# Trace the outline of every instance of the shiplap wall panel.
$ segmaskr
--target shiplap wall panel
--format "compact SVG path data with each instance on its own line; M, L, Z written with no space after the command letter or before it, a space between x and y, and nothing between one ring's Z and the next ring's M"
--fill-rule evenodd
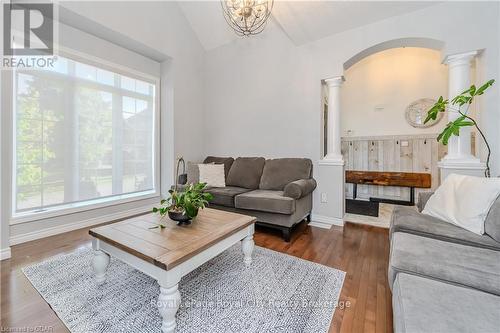
M432 189L435 189L439 184L437 163L446 153L446 147L436 141L436 135L410 135L408 136L389 136L367 137L347 137L342 139L342 153L344 158L346 170L421 172L430 173L432 177ZM358 198L381 197L393 199L409 200L409 190L405 188L382 186L372 186L358 185ZM353 197L352 184L346 184L345 188L347 197ZM416 190L417 195L419 191L429 191L429 189Z

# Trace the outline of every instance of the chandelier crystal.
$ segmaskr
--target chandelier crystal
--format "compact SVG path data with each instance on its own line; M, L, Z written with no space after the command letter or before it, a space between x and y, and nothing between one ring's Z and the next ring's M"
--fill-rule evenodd
M273 6L274 0L221 0L221 3L223 10L224 17L233 30L240 36L245 36L256 35L263 31L270 15Z

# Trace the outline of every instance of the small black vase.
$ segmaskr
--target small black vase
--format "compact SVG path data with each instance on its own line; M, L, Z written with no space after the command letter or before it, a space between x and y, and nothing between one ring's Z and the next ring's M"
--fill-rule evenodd
M185 224L187 225L191 223L191 219L185 214L183 212L179 212L169 211L168 214L169 218L172 220L176 221L178 226L179 225Z

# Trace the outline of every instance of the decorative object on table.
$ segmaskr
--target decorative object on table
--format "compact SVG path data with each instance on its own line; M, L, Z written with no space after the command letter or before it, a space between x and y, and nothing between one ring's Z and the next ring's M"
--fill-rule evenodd
M224 164L198 164L199 172L199 182L206 183L208 187L226 187L225 181Z
M460 130L461 127L470 126L474 126L482 137L484 141L488 151L487 155L485 175L486 177L490 177L490 168L489 164L491 153L491 149L487 140L484 134L477 124L476 120L469 115L470 106L477 96L483 95L486 90L494 84L495 80L491 79L478 88L474 85L457 96L454 97L451 101L440 96L437 102L429 109L424 123L436 120L444 111L457 113L458 118L448 123L442 133L438 136L437 140L442 142L446 146L448 143L449 139L452 135L459 136ZM465 111L461 108L465 105Z
M186 165L184 160L182 156L180 156L177 161L176 171L176 175L175 182L176 180L175 187L176 192L178 188L177 189L178 184L185 184L187 181L186 169ZM182 163L183 169L182 174L179 174L179 168L181 163Z
M264 29L273 7L274 0L221 0L221 4L223 11L223 15L226 21L229 25L236 33L239 36L249 36L261 33Z
M428 98L423 98L415 101L409 104L406 109L405 114L406 120L412 127L419 128L425 128L433 126L437 124L442 118L443 114L441 114L435 119L431 121L425 122L427 112L436 102L436 100Z
M160 207L155 207L152 209L153 213L159 213L163 218L166 214L171 219L178 222L178 225L185 224L189 224L192 219L196 217L200 208L203 209L213 198L212 194L204 192L206 185L205 183L189 184L182 192L178 192L175 190L169 190L170 197L166 199L162 199L160 203ZM158 226L152 227L155 228L159 227L162 228L166 227L161 222Z

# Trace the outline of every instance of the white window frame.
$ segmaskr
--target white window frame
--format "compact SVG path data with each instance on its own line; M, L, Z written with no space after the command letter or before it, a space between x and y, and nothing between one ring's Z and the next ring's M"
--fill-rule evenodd
M161 103L160 99L161 83L160 78L131 69L85 53L64 47L58 46L59 55L66 58L106 70L150 83L155 85L155 91L153 129L153 142L154 146L153 155L153 165L154 189L133 193L129 193L59 205L52 207L48 207L42 211L29 211L16 213L16 181L17 169L16 162L17 158L16 145L16 140L17 136L16 129L16 75L13 70L11 77L12 91L12 120L10 125L12 126L11 145L12 153L11 176L11 216L9 224L13 225L60 216L82 212L95 209L113 206L148 199L159 198L161 194L160 165L160 126L161 122L160 115Z

